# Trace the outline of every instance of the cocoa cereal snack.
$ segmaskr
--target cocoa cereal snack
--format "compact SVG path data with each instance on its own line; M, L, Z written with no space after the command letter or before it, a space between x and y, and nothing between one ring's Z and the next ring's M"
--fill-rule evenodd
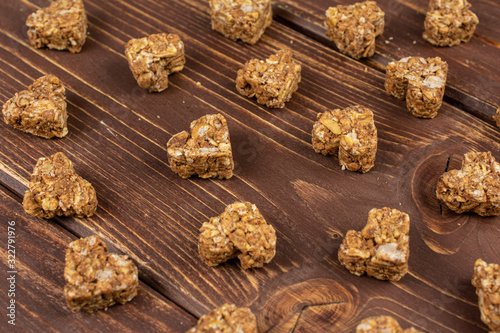
M211 311L207 314L203 315L198 321L196 326L187 331L186 333L257 333L257 329L256 318L249 308L237 307L233 304L225 304L220 307Z
M232 177L233 173L234 165L230 140L229 132L226 120L221 114L208 114L194 121L190 124L190 132L183 131L174 135L167 143L167 155L170 168L181 177L185 179L197 174L201 178L219 177L221 179L228 179Z
M136 265L126 255L108 254L107 245L97 236L90 236L70 243L66 253L64 275L65 281L64 294L69 307L74 311L81 311L94 312L102 309L106 310L111 306L117 303L124 304L130 301L136 296L138 287L138 271Z
M472 280L472 284L476 289L476 293L478 297L478 302L481 313L481 319L489 328L493 332L500 332L500 265L492 263L489 264L481 259L477 259L475 263L474 272Z
M352 274L359 276L366 274L381 280L399 281L408 271L409 248L409 236L410 220L408 215L395 209L385 207L381 209L375 209L370 210L367 223L361 232L353 230L348 231L338 251L338 256L340 263L348 269Z
M464 155L461 170L454 169L444 173L438 180L436 194L437 198L449 208L457 213L472 212L479 214L481 216L495 216L500 215L500 165L495 159L490 152L469 152Z
M80 52L86 40L87 28L87 17L82 0L54 0L48 7L42 8L28 16L26 23L28 30L27 32L30 44L36 48L46 47L59 50L68 50L72 53L76 53Z
M471 4L466 0L430 0L429 6L424 24L425 30L423 34L423 39L435 46L452 46L469 41L473 35L476 27L479 22L478 17L470 10Z
M209 222L204 222L201 228L198 247L200 255L207 265L212 266L216 266L227 261L235 257L239 259L243 269L256 268L264 267L263 265L270 262L275 255L276 249L276 234L274 228L268 224L255 205L248 202L236 202L227 206L223 213L216 217L211 218Z
M381 315L379 316L374 316L363 319L360 324L356 327L356 333L421 333L413 327L403 330L399 324L396 319L390 316Z
M374 123L373 112L369 109L359 105L355 105L342 109L338 109L318 114L312 132L312 145L315 151L324 155L338 155L340 164L343 169L347 169L351 171L368 172L374 165L377 148L377 131Z
M292 52L288 50L281 50L276 54L270 56L267 60L252 59L246 62L243 68L237 72L236 84L236 88L240 94L249 98L256 97L259 104L264 104L269 108L283 108L287 102L291 99L292 95L298 88L298 84L301 80L301 66L295 62L292 56Z
M212 29L220 33L226 37L234 41L239 39L248 44L255 44L261 37L267 27L271 25L272 21L272 9L270 0L209 0L209 4L211 9L211 19Z
M402 100L406 99L407 109L412 112L413 116L423 118L434 118L442 104L446 82L448 69L448 64L439 57L432 58L412 57L407 57L397 61L390 62L387 66L385 82L385 88L387 93L397 98Z
M94 214L97 208L97 200L95 190L91 184L76 173L74 169L73 164L61 151L49 157L43 157L39 159L35 167L29 184L29 188L25 193L23 201L23 206L26 213L41 218L48 219L58 216L90 217Z
M58 78L53 75L47 75L37 79L28 88L17 93L3 105L2 111L5 123L21 131L48 139L55 137L61 138L67 135L68 131L67 124L67 106L65 94L65 88Z
M131 39L125 46L125 54L127 58L130 69L139 86L151 92L160 92L164 90L168 87L168 76L173 73L181 71L184 67L185 62L184 49L184 45L179 36L175 34L158 33L150 35L146 37L135 39Z
M336 45L340 52L356 59L373 56L375 51L375 41L376 37L382 34L384 29L384 13L377 5L375 1L365 1L346 6L342 5L328 8L326 15L325 26L327 30L326 34Z

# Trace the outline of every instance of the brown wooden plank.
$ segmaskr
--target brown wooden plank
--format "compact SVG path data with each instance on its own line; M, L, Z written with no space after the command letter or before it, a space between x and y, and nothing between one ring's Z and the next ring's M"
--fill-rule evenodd
M4 332L19 332L23 331L34 332L88 332L92 331L109 332L118 330L124 332L135 332L139 331L174 332L185 331L194 324L195 318L164 298L144 283L140 283L138 295L128 304L115 306L105 311L101 311L91 314L81 312L73 313L67 305L63 295L63 290L65 282L63 277L65 252L70 242L77 238L53 222L30 217L25 214L19 202L5 192L5 188L0 187L1 234L3 243L0 251L2 276L0 304L4 314L11 299L15 300L15 317L9 319L4 315L0 322L0 330ZM9 231L13 232L13 243L8 253L7 236ZM14 276L14 288L6 278ZM15 267L11 269L9 260L13 258ZM13 319L14 326L7 321ZM15 254L15 259L8 254Z
M486 0L471 1L473 11L478 15L480 22L473 37L470 42L459 46L442 48L433 46L422 39L423 27L428 4L428 0L409 1L405 0L380 0L376 2L386 14L384 34L376 40L376 53L374 57L360 60L362 63L385 72L385 67L389 61L396 60L407 56L440 57L449 63L449 70L445 98L448 102L456 105L489 122L494 123L492 118L500 104L500 79L497 74L500 63L500 42L497 24L493 23L496 17L500 17L500 3L496 1ZM288 25L310 37L330 47L333 53L337 51L335 44L329 40L325 33L324 22L326 9L331 6L351 4L351 0L341 0L329 1L325 0L309 1L286 0L277 2L274 6L276 20Z
M431 185L445 169L450 154L459 155L471 149L489 149L498 157L500 137L497 129L446 102L434 120L416 119L407 112L404 103L388 97L383 90L383 74L360 63L339 55L327 47L275 21L258 44L251 46L231 42L211 30L207 3L192 0L162 2L86 1L90 25L90 36L81 54L33 49L27 44L21 19L13 14L0 22L0 93L2 102L44 73L57 74L67 87L70 136L60 140L44 140L18 132L3 124L0 142L0 181L19 195L23 193L36 158L62 150L74 161L77 171L96 186L100 206L95 216L86 220L58 219L54 221L80 237L98 233L113 248L127 253L139 264L142 279L163 295L198 316L225 302L250 306L258 317L260 331L306 331L315 325L325 330L351 331L364 316L381 313L391 313L405 326L413 325L432 332L475 331L483 329L470 280L473 262L477 257L498 262L498 229L493 220L470 215L442 215ZM335 254L347 229L361 229L370 208L391 206L409 213L412 219L410 273L398 283L386 283L369 278L352 276L338 264ZM264 269L243 272L234 261L213 269L203 265L197 255L197 239L199 226L235 200L247 200L255 203L278 232L278 250L276 258ZM213 112L222 112L228 120L236 165L235 177L227 181L192 179L184 181L170 171L166 163L165 144L172 134L187 128L191 120ZM340 170L337 159L315 154L310 145L310 134L316 113L359 102L373 109L379 134L379 148L375 169L363 175ZM294 47L296 59L303 65L303 78L298 91L284 109L269 110L237 94L234 87L235 72L251 57L265 57L282 47ZM127 39L158 31L177 32L186 44L187 65L183 72L172 75L169 89L159 94L148 94L137 88L122 54ZM12 12L29 13L44 1L5 1L0 4L0 13ZM453 228L456 219L467 219L463 226Z

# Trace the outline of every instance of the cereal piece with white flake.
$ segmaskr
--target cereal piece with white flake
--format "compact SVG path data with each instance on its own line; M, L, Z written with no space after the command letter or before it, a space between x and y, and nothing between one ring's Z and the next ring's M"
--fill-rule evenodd
M292 95L298 88L298 84L301 80L301 66L294 61L292 57L292 52L288 50L281 50L276 54L270 56L267 60L252 59L247 62L242 69L238 70L236 81L236 87L239 93L250 98L256 97L258 103L264 104L269 108L283 108L287 102L291 99Z
M433 58L411 57L407 57L397 61L390 62L387 66L385 82L385 88L387 93L399 99L406 99L407 107L415 117L428 118L434 118L442 104L447 77L448 65L438 57Z
M59 152L49 157L43 157L39 159L34 169L29 185L29 189L25 193L23 201L23 205L24 209L28 214L42 218L48 219L58 216L88 217L94 214L97 208L97 200L95 190L91 184L76 173L74 169L73 164L63 153Z
M437 46L452 46L469 41L473 35L476 27L479 21L476 15L469 9L471 6L467 0L430 0L429 7L424 24L425 30L423 34L423 38L430 43Z
M52 49L63 50L67 49L72 53L76 53L80 52L85 42L87 31L87 17L82 0L54 0L48 7L42 8L28 16L26 23L28 28L27 32L30 44L37 48L47 47Z
M399 281L408 271L409 248L409 236L410 220L408 215L395 209L385 207L381 209L373 209L369 212L368 221L366 225L361 232L353 230L349 230L338 251L339 262L353 274L360 276L366 274L381 280Z
M164 90L168 87L168 76L173 73L181 71L185 65L184 45L179 36L175 34L158 33L150 35L146 37L135 39L131 39L125 46L125 54L127 58L130 69L139 86L151 92L160 92Z
M237 333L257 333L257 329L256 318L249 308L240 307L240 309L233 304L225 304L220 307L211 311L207 314L203 315L198 321L196 326L187 331L186 333L214 333L218 332Z
M2 111L5 123L11 125L18 130L48 139L55 137L61 138L67 135L68 131L67 124L67 106L64 87L58 78L53 75L47 75L37 79L28 88L17 93L4 104Z
M396 319L390 316L381 315L379 316L374 316L363 319L356 329L356 333L421 333L413 327L403 330L399 324Z
M167 143L167 153L169 165L172 170L184 179L188 178L195 174L202 178L218 177L221 179L228 179L232 177L233 173L234 165L230 140L229 132L226 120L221 114L208 114L194 121L190 124L190 133L183 131L174 135Z
M136 296L138 287L138 271L136 266L126 255L108 254L106 244L97 236L92 236L71 242L66 252L64 275L66 283L64 290L64 294L69 307L74 311L81 311L94 312L101 309L107 310L111 306L117 303L124 304L130 301Z
M472 284L476 289L476 293L478 296L478 302L481 313L481 319L489 328L493 332L500 332L500 265L492 263L490 265L481 259L477 259L475 263L474 274L472 280Z
M495 159L490 152L470 152L464 155L461 170L451 170L443 174L438 180L436 194L437 198L447 205L446 206L457 213L474 212L482 216L495 216L500 215L500 165Z
M312 132L312 145L316 152L325 155L338 155L341 167L353 171L368 172L374 165L377 148L377 132L373 118L373 112L367 108L357 105L342 109L335 109L329 112L319 113Z
M223 213L216 217L211 218L209 222L204 222L201 228L198 247L200 255L207 265L212 266L216 266L234 257L238 257L243 269L258 268L271 261L275 254L276 248L276 234L274 228L266 222L256 206L248 202L236 202L226 207Z
M339 51L355 59L359 59L363 57L370 57L374 55L375 49L375 41L376 37L382 34L384 29L384 13L377 5L375 1L365 1L346 6L342 5L328 8L326 15L325 26L327 30L326 34L336 45Z
M234 41L239 39L248 44L255 44L261 37L267 27L271 25L272 21L272 9L270 0L209 0L209 4L211 9L211 17L212 29L219 32L226 37Z

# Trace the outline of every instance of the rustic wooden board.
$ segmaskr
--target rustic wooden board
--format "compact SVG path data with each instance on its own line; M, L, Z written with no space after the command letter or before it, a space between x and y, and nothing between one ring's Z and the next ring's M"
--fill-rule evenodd
M0 252L2 262L0 268L3 272L12 271L7 264L8 253L6 231L13 231L15 243L11 244L15 253L15 273L9 273L8 276L14 275L15 287L11 289L10 285L4 277L0 286L2 295L0 302L4 315L11 298L15 300L15 327L8 323L5 314L0 322L0 331L5 332L59 332L65 331L78 332L89 331L112 332L118 330L125 332L147 331L152 332L175 332L188 330L194 323L195 318L166 299L141 281L137 297L127 305L111 307L108 311L100 311L94 314L82 313L73 313L66 304L63 293L65 283L63 275L64 269L64 256L69 243L77 238L53 222L26 216L20 203L1 186L0 191L1 229L3 243ZM123 253L113 247L109 252ZM10 292L14 292L15 297L8 296ZM13 227L7 224L14 220Z
M498 218L481 218L471 214L457 215L441 208L434 195L435 183L448 164L455 165L468 150L490 150L500 159L500 134L497 128L460 108L446 102L433 121L413 118L403 103L384 94L384 75L373 63L358 62L341 55L327 45L275 21L256 46L231 42L211 30L207 2L194 0L162 2L146 1L86 1L90 35L81 54L31 49L25 37L24 18L46 1L6 1L0 2L0 99L2 103L44 73L57 74L67 87L70 136L60 140L46 140L23 134L2 123L0 141L0 182L21 198L37 158L63 150L74 162L76 170L96 188L100 205L96 215L88 219L55 219L48 222L64 228L78 237L99 233L112 248L128 254L139 264L141 280L156 292L198 317L226 301L249 307L257 314L260 331L352 331L358 322L367 315L392 314L405 327L412 325L430 332L482 332L476 296L470 282L475 258L499 262ZM361 229L371 208L387 206L410 213L412 223L410 273L396 284L350 275L335 258L343 236L349 229ZM205 267L197 255L198 228L237 199L254 202L278 232L278 251L274 260L261 270L242 271L235 261L216 268ZM336 157L325 157L311 150L310 134L317 112L358 103L373 109L380 140L375 168L365 175L340 170ZM179 179L167 166L165 145L171 135L187 128L191 121L205 114L220 112L228 119L236 168L231 180ZM284 109L269 110L239 95L234 88L235 73L251 57L263 58L281 48L293 48L296 60L304 66L299 90ZM123 55L123 46L129 39L160 31L178 33L186 44L186 69L170 77L170 87L160 94L149 94L136 86ZM73 313L59 320L72 320Z
M389 61L398 60L407 56L440 57L449 63L448 81L445 93L445 100L462 108L489 122L493 123L492 117L500 105L500 79L497 74L500 63L500 36L498 26L495 22L500 15L500 2L492 0L470 0L473 9L480 21L471 42L453 47L435 47L428 43L421 37L424 29L424 22L429 0L410 1L406 0L378 0L377 3L385 13L385 27L383 35L377 38L375 57L360 60L369 66L385 72L385 67ZM285 1L277 1L274 7L277 20L286 24L291 25L308 36L328 46L333 50L337 50L335 44L329 40L325 33L324 22L326 10L331 6L351 4L352 0L322 0L310 1L289 0Z

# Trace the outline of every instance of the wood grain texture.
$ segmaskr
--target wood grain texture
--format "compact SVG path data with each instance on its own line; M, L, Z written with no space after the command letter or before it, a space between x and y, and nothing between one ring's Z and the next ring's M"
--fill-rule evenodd
M69 243L77 238L53 222L26 216L19 202L9 195L2 186L0 194L1 229L3 244L0 250L2 261L0 268L3 272L12 271L7 265L7 222L14 221L15 225L9 229L15 233L14 243L15 257L15 287L11 289L4 273L0 286L1 292L0 302L3 314L0 326L1 332L19 332L23 331L34 332L89 332L93 331L106 332L135 332L139 330L153 332L176 332L189 329L195 323L195 318L173 304L143 283L139 285L138 295L128 304L115 306L106 311L102 311L92 314L81 312L73 313L67 305L63 293L65 283L63 274L65 253ZM16 299L15 326L8 324L5 314L10 299ZM11 290L15 292L15 297L7 297ZM122 254L119 250L112 249Z
M385 67L389 61L398 60L404 57L411 56L434 57L438 56L448 62L449 66L448 78L445 94L445 100L460 107L489 122L494 123L492 118L500 104L500 78L496 74L500 65L500 41L497 24L493 23L496 17L500 17L500 3L496 1L486 0L471 1L472 9L478 17L480 22L473 37L470 42L453 47L435 47L428 43L422 38L425 17L429 1L425 0L410 1L406 0L378 0L377 3L385 13L385 27L383 35L378 37L376 41L376 53L374 57L360 61L371 67L379 69L385 73ZM277 20L290 25L298 29L303 33L336 51L336 46L325 34L324 22L326 10L332 6L351 4L351 0L322 0L312 1L288 0L286 1L277 1L274 7Z
M43 140L0 124L0 182L21 198L37 158L62 151L74 162L76 171L95 186L100 204L96 215L88 219L59 218L49 222L81 237L99 234L111 249L129 254L139 266L141 280L159 294L198 317L226 301L251 308L257 316L259 331L286 332L353 331L358 322L368 315L387 314L395 316L404 328L411 325L428 332L483 332L473 288L470 283L474 261L478 258L500 263L498 218L481 218L471 214L457 215L440 207L435 195L435 183L448 164L470 150L489 150L500 160L500 133L497 128L461 108L445 102L435 120L414 119L403 102L387 96L383 88L384 73L372 62L356 62L292 26L275 21L255 46L234 43L211 30L207 1L85 1L89 22L89 37L80 55L30 47L26 39L24 21L27 14L48 3L44 0L0 1L0 101L4 102L42 74L56 74L67 87L70 135L62 140ZM362 229L371 208L387 206L399 209L411 215L410 273L396 284L351 275L337 261L337 250L348 229ZM277 231L278 245L276 258L263 269L243 271L234 260L215 268L205 266L197 254L198 228L237 199L253 202ZM165 144L172 135L188 128L190 122L205 114L221 112L228 121L235 163L235 176L228 180L182 179L168 169ZM312 127L318 112L359 103L373 110L380 140L375 167L366 175L341 170L337 158L316 154L310 145ZM268 109L238 94L234 86L235 73L249 58L264 58L282 48L291 48L302 67L302 83L284 109ZM170 77L170 87L160 94L150 94L136 86L123 53L124 44L131 38L161 31L178 33L186 45L186 68ZM301 15L313 20L319 2L302 2ZM59 321L72 320L71 314L62 314ZM184 322L170 325L182 331ZM94 323L86 322L90 329L100 330Z

